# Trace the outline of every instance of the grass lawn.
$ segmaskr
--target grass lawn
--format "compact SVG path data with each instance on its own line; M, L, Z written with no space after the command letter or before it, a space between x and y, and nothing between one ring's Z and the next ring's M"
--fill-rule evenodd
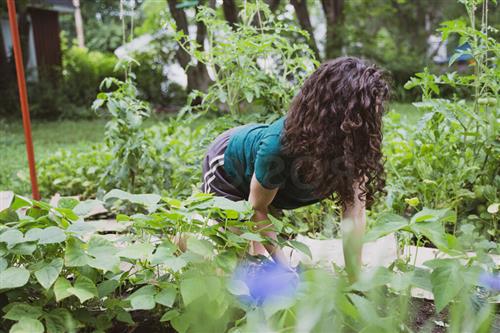
M83 120L77 121L71 120L67 120L52 122L46 122L38 120L32 120L32 134L34 143L35 155L35 160L40 160L52 154L60 148L82 150L88 149L94 143L102 142L104 133L105 120L101 119L94 120ZM24 136L21 118L20 116L18 120L0 120L0 191L12 189L24 193L30 193L30 186L28 183L21 181L17 175L20 170L28 176L27 161L24 140ZM420 114L416 108L410 104L396 103L392 103L388 109L398 111L409 123L415 123L420 116Z
M97 120L90 120L72 121L68 120L55 122L45 122L37 120L32 120L32 134L35 152L35 160L40 160L50 155L61 148L84 150L94 143L102 141L103 137L105 121L99 119ZM0 120L0 150L2 158L0 160L0 191L7 190L12 188L21 189L26 193L30 193L30 185L19 180L17 173L24 169L24 173L28 176L27 165L27 159L23 129L21 120L17 121L13 120Z

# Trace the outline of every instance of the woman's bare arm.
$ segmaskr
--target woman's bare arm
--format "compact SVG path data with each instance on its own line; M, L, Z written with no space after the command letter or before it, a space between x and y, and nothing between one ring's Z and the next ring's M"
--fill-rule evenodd
M350 281L353 282L357 280L362 263L362 255L363 239L366 223L366 219L365 200L358 198L361 192L358 181L353 185L354 189L354 197L353 202L345 207L342 218L341 227L343 238L343 246L345 266Z
M261 234L274 240L277 240L277 234L273 229L273 225L269 223L268 212L269 214L269 207L279 189L274 189L270 190L265 188L259 183L254 174L251 181L250 186L249 201L254 209L254 214L252 219L256 224L257 230L260 230ZM289 263L281 248L273 244L266 243L264 246L267 251L276 262L288 267Z

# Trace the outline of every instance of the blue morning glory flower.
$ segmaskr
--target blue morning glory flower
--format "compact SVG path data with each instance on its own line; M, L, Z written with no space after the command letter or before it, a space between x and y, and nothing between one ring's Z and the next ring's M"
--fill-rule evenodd
M243 282L248 289L248 295L239 295L239 299L245 304L250 305L262 305L263 302L273 297L292 297L295 295L299 281L299 276L295 270L285 267L270 260L267 260L259 263L251 262L244 262L237 268L233 276L233 281Z
M500 291L500 275L496 274L484 273L480 275L479 281L480 285L491 290L498 291Z

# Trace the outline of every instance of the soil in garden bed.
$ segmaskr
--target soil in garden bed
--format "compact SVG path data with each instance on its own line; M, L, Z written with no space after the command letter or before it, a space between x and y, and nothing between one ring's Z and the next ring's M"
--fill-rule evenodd
M115 322L113 327L106 332L113 333L177 333L177 331L170 326L168 322L160 322L158 317L153 317L149 311L134 311L132 316L134 321L136 322L136 326L128 326L120 322Z
M434 302L432 300L412 298L410 308L414 310L410 315L410 322L411 328L418 332L422 330L429 332L436 333L445 333L447 328L436 323L446 323L447 321L448 314L446 309L439 313L436 313Z

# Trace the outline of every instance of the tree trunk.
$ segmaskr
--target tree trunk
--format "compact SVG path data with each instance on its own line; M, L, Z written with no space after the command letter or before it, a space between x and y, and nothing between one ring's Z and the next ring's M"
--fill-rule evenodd
M187 91L190 92L194 90L206 91L211 82L205 65L199 62L195 65L190 65L191 61L191 55L182 48L180 46L176 53L176 57L179 63L186 72L187 78ZM167 0L170 12L177 26L178 30L183 32L187 36L189 36L187 17L183 9L176 7L177 3L177 0ZM198 49L203 51L204 47L203 45L206 34L206 28L204 24L200 22L197 22L196 40L198 44ZM215 0L211 0L209 4L211 6L215 5ZM186 43L186 38L181 39L181 43Z
M233 30L236 30L236 24L238 21L238 10L234 0L223 0L223 3L222 3L224 15L228 23L229 23Z
M81 13L80 4L80 0L73 0L73 4L75 8L74 16L75 20L75 26L78 44L79 47L83 48L85 47L84 34L83 22Z
M197 90L200 90L206 92L209 86L212 82L208 74L206 66L202 63L198 61L195 67L189 67L188 71L192 81ZM196 23L197 28L196 35L196 41L198 45L198 51L204 51L204 43L207 32L206 26L201 22ZM215 0L210 0L208 5L212 8L216 7L215 6ZM204 1L200 1L199 4L202 6ZM196 7L196 13L198 13L198 7Z
M267 0L267 2L271 11L274 13L278 8L280 4L280 0Z
M343 27L345 19L344 6L344 0L321 0L322 5L326 20L327 27L326 34L325 58L329 59L339 57L342 53L342 48L344 39L343 36Z
M13 71L13 67L9 60L5 51L5 46L2 31L0 26L0 90L4 93L9 93L10 91L8 88L15 86L15 76Z
M28 13L27 8L23 5L18 12L18 23L19 35L23 58L23 63L26 69L29 55L29 39L30 23L28 19Z
M310 37L308 43L310 47L314 53L317 60L320 61L320 56L318 48L316 42L314 38L314 31L310 21L310 18L307 6L307 0L292 0L290 1L293 6L295 10L296 15L300 25L303 30L307 31Z
M8 62L7 56L5 52L5 47L2 30L0 26L0 76L4 77L4 75L6 76L2 70L7 66Z

